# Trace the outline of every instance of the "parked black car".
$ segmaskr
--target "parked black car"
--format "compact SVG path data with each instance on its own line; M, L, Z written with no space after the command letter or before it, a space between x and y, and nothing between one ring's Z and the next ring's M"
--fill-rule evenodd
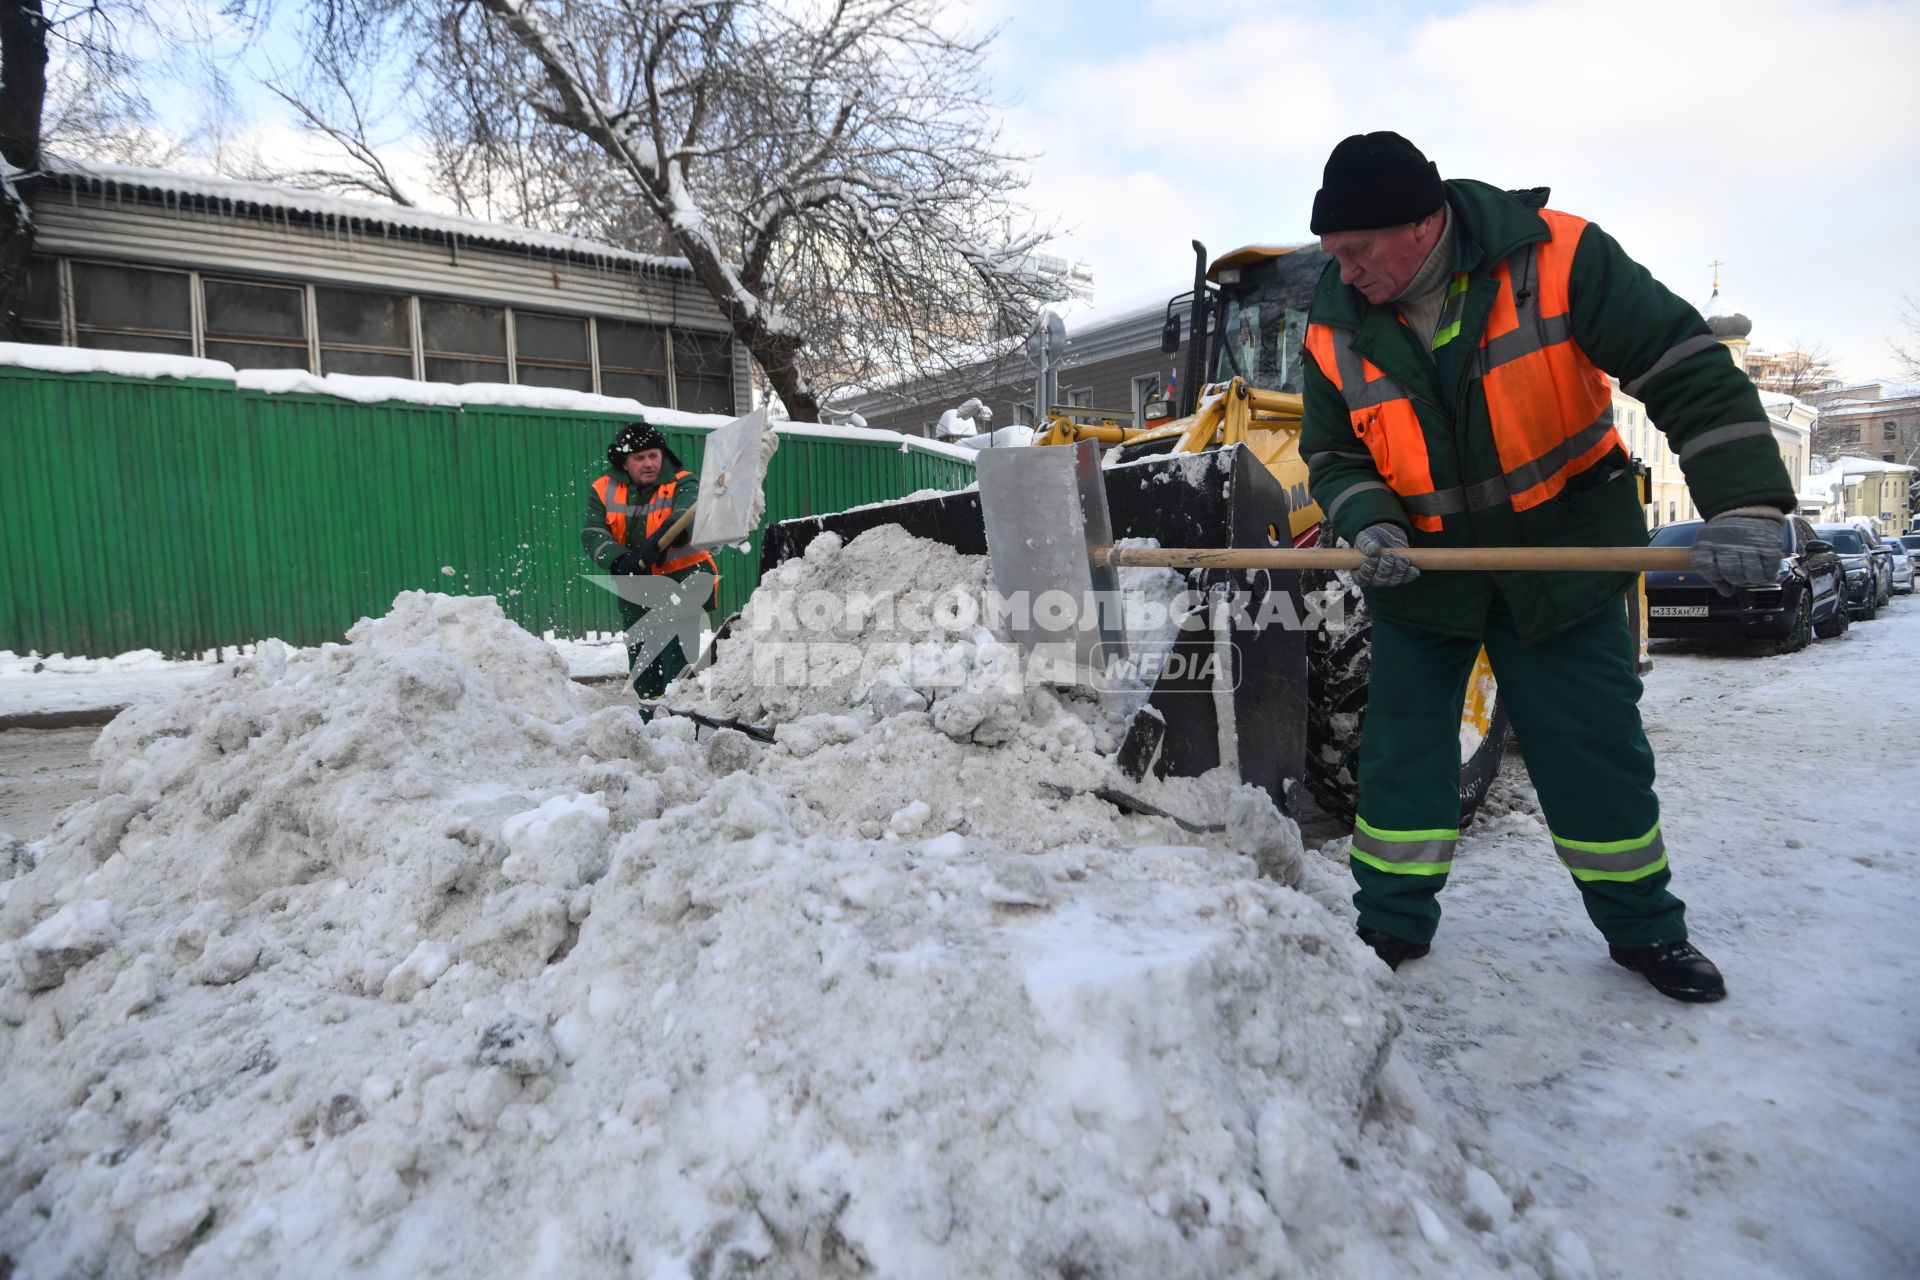
M1878 578L1880 591L1878 603L1884 605L1890 603L1894 590L1895 570L1889 545L1872 528L1861 526L1866 539L1873 567Z
M1841 634L1848 626L1843 566L1833 547L1816 536L1814 528L1803 519L1792 516L1782 528L1783 565L1777 585L1738 590L1724 597L1693 570L1646 573L1649 637L1696 639L1710 641L1769 641L1780 654L1805 647L1816 633L1825 638ZM1651 545L1658 547L1690 547L1704 522L1688 521L1663 526L1652 533Z
M1855 525L1814 525L1814 535L1830 544L1839 557L1845 573L1845 597L1849 613L1861 620L1871 620L1876 616L1881 601L1879 559L1872 554L1865 530Z

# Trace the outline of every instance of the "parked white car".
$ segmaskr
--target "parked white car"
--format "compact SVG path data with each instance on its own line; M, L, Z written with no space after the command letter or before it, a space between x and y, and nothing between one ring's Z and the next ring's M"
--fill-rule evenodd
M1883 539L1883 545L1891 550L1893 562L1892 590L1899 593L1912 594L1915 590L1915 571L1913 553L1904 543L1902 538L1895 537Z

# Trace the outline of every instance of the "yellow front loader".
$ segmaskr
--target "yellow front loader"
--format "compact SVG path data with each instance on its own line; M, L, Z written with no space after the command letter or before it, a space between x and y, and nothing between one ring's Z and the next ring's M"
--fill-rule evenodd
M1170 356L1187 347L1187 402L1149 404L1138 424L1070 406L1053 406L1034 445L1054 446L1092 439L1121 452L1122 459L1159 453L1193 454L1244 447L1273 478L1285 496L1287 529L1268 534L1274 545L1315 546L1321 534L1322 513L1308 491L1308 471L1299 449L1302 351L1307 307L1327 257L1312 247L1245 246L1208 263L1202 246L1196 241L1196 287L1169 302L1162 349ZM1309 575L1302 592L1338 592L1337 620L1309 636L1306 648L1306 734L1303 781L1322 808L1350 822L1354 812L1360 727L1365 715L1369 628L1362 596L1352 584L1335 575ZM1466 693L1461 720L1463 822L1472 818L1499 767L1506 743L1506 721L1484 651ZM1182 343L1181 304L1186 305L1189 341Z

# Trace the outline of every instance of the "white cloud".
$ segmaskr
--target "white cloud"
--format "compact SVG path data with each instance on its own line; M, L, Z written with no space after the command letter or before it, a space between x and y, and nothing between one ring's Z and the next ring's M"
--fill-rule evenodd
M1041 156L1034 169L1033 200L1074 229L1059 247L1094 264L1102 294L1186 278L1189 238L1221 250L1243 242L1302 240L1326 151L1346 133L1392 127L1414 139L1448 174L1514 186L1551 185L1555 205L1597 220L1672 288L1697 303L1710 291L1712 261L1723 260L1722 287L1754 319L1756 346L1825 342L1847 374L1866 377L1887 369L1901 294L1920 292L1920 239L1910 229L1920 206L1920 89L1910 65L1920 46L1920 4L1756 0L1737 6L1646 0L1552 0L1459 6L1444 14L1378 3L1336 13L1327 5L1241 3L1224 19L1219 5L1163 0L1138 18L1141 38L1061 39L1080 22L1122 21L1112 10L994 6L1008 21L995 65L1021 98L1007 113L1008 141ZM1070 51L1090 44L1126 52L1075 61Z

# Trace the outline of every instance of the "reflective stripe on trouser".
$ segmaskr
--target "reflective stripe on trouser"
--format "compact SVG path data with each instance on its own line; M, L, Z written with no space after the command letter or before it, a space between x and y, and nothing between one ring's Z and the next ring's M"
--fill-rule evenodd
M1653 787L1654 763L1637 710L1640 687L1622 604L1532 646L1523 643L1498 597L1483 626L1483 639L1557 852L1578 885L1589 917L1613 945L1640 946L1685 938L1684 904L1668 891L1669 876ZM1371 672L1359 778L1359 814L1373 831L1434 835L1458 823L1459 804L1458 715L1479 642L1408 627L1374 616ZM1419 942L1429 941L1441 915L1437 898L1447 874L1411 874L1382 868L1380 858L1361 846L1357 828L1353 866L1361 925Z

